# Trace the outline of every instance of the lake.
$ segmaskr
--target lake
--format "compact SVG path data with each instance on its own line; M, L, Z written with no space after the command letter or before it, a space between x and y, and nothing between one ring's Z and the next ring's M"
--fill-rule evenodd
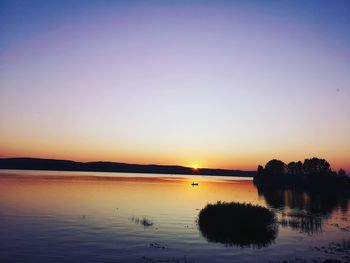
M327 259L336 259L346 262L350 262L350 233L349 196L343 193L319 192L308 193L290 189L275 191L268 189L258 189L250 178L206 176L113 173L0 170L0 262L258 262L322 262ZM223 242L208 240L197 225L198 213L209 203L216 203L217 201L242 202L257 204L268 208L275 212L279 222L277 237L264 245L230 244ZM199 186L192 186L192 182L196 182Z

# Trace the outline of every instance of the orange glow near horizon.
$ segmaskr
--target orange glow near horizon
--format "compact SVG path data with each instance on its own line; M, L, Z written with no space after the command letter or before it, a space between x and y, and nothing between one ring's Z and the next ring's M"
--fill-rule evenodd
M198 170L199 169L199 165L195 164L193 164L189 166L192 167L193 170Z
M80 131L76 130L62 131L45 127L35 127L22 123L22 129L3 128L0 138L0 158L21 157L28 157L71 160L84 162L99 161L121 162L135 164L145 164L178 165L195 168L214 168L248 170L256 170L258 165L264 165L271 159L280 159L286 163L313 157L323 158L330 162L332 169L338 171L341 167L350 173L350 154L348 146L340 137L329 145L329 141L306 141L286 142L280 145L272 140L257 141L255 145L246 139L241 142L233 138L230 142L228 138L224 147L225 140L217 144L215 140L209 143L205 140L190 144L185 142L181 144L174 142L164 143L164 138L159 138L159 142L146 139L135 141L117 139L110 140L116 136L105 137L92 133L88 130Z

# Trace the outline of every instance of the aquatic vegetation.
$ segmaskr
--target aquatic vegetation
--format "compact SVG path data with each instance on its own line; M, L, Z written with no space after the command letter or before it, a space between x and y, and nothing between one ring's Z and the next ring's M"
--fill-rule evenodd
M132 216L130 219L130 220L136 224L139 224L144 226L145 227L149 227L154 225L154 222L153 222L145 217L141 218L141 219L137 217Z
M229 202L220 202L220 201L215 204L209 204L200 211L198 221L199 228L203 236L207 238L207 241L223 243L230 246L249 247L259 248L267 246L273 242L277 236L278 228L275 213L261 206L244 203Z
M150 247L161 249L167 249L168 247L168 246L163 244L159 242L152 242L154 243L150 243Z
M148 219L146 218L142 218L140 221L141 225L145 226L143 227L148 227L153 225L154 223Z

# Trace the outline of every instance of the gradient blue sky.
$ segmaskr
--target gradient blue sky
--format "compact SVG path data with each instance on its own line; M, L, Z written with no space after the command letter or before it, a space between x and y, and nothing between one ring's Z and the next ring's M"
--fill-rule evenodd
M336 170L341 166L350 171L350 1L0 1L0 157L26 156L73 159L82 161L103 160L142 163L172 164L243 169L255 169L257 165L277 157L287 162L317 156L328 159Z

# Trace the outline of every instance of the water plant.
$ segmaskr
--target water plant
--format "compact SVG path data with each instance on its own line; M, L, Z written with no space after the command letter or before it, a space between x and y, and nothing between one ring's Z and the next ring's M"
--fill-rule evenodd
M261 206L246 203L228 202L220 202L220 201L214 204L208 204L200 211L198 219L198 226L203 236L207 238L207 241L224 243L226 245L232 246L261 248L269 245L276 239L278 228L275 213L266 208Z
M144 226L145 227L149 227L154 225L154 222L153 222L146 217L144 217L141 219L137 217L132 216L130 219L130 220L136 224L139 224Z

